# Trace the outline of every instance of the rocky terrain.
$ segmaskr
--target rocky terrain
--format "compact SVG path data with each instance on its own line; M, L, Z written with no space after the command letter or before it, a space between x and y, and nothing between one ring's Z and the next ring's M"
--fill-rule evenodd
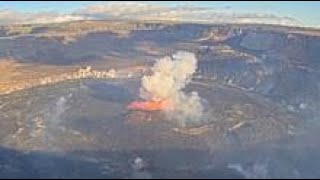
M122 177L150 177L239 178L284 178L319 177L320 162L317 158L320 148L317 142L320 101L320 74L319 70L320 30L269 25L199 24L158 21L77 21L67 23L42 25L38 24L4 26L0 27L0 116L1 134L0 177ZM170 55L179 50L186 50L196 54L198 61L198 69L186 91L196 90L202 98L207 100L206 111L209 121L201 127L182 129L171 124L161 112L151 113L147 112L129 111L125 108L129 102L138 98L140 78L157 59L166 55Z

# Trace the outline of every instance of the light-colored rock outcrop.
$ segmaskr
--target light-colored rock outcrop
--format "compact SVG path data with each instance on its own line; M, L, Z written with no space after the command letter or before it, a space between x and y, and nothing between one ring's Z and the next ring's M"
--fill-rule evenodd
M90 66L86 66L86 67L78 69L78 70L61 74L57 75L49 76L41 78L37 80L30 80L30 81L18 84L16 86L12 86L8 88L4 91L0 92L0 96L2 94L9 94L13 92L38 86L48 85L65 81L84 79L103 79L124 78L131 78L134 76L132 70L139 74L139 69L123 70L116 70L112 68L112 69L105 71L101 71L95 70Z

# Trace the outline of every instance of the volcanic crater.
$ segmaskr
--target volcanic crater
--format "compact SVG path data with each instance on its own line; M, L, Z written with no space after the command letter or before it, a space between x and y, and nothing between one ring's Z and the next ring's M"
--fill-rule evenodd
M95 68L118 69L140 65L149 69L157 59L181 50L195 53L198 60L196 73L182 91L187 93L195 91L204 102L204 114L206 121L192 127L181 127L162 111L143 111L126 109L129 103L140 98L141 76L129 68L119 74L120 78L106 78L102 79L88 78L64 81L23 89L0 95L1 122L0 177L66 178L222 178L319 177L320 159L315 156L320 150L317 139L319 101L319 77L317 56L320 40L315 30L261 25L210 25L188 24L163 24L164 28L159 29L148 23L140 23L141 27L150 26L149 30L130 29L128 37L120 37L109 32L83 32L83 37L72 37L76 40L67 43L59 42L59 37L55 37L50 26L44 29L49 37L36 37L36 32L27 37L3 37L0 41L0 54L3 59L9 57L19 66L6 65L5 69L13 71L22 67L24 71L13 74L5 74L0 80L4 91L13 84L19 85L21 79L34 79L46 75L67 72L71 69L90 64ZM41 42L43 46L20 47L10 51L5 50L18 46L19 41L31 44ZM305 41L309 43L308 48L294 42ZM69 36L68 32L61 31L59 36ZM206 38L211 31L215 39ZM56 51L60 52L58 57L50 55ZM305 164L311 164L316 168L308 168ZM287 46L296 48L292 53ZM133 77L125 74L132 71ZM146 44L152 51L144 48ZM218 33L225 30L230 33ZM67 51L58 51L66 47ZM88 54L84 53L83 49L87 49ZM188 32L189 36L185 36L184 32ZM95 44L94 48L87 44ZM69 27L64 23L63 28Z

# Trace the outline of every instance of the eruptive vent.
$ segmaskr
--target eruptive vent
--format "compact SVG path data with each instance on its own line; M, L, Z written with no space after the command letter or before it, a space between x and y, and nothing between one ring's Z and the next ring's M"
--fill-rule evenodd
M203 108L200 97L199 97L197 92L193 92L187 93L182 91L191 80L192 76L196 71L197 67L197 60L194 54L189 52L180 51L172 55L172 57L168 56L158 60L152 68L152 75L145 75L142 79L142 85L140 89L140 98L144 99L144 101L135 101L128 105L127 108L132 110L153 111L163 111L170 120L176 120L181 126L185 126L188 124L198 123L202 121Z
M167 108L172 108L172 104L171 101L166 101L162 100L164 101L135 101L131 103L126 107L129 109L134 110L151 111L158 111L163 110Z

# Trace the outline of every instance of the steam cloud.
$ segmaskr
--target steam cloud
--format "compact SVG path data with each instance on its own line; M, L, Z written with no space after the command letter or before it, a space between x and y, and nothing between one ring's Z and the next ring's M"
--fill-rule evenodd
M197 60L194 54L189 52L179 51L171 57L167 56L161 59L156 63L152 69L152 74L149 76L147 75L142 78L142 86L140 90L140 97L146 100L157 101L169 101L173 104L164 109L169 118L177 121L179 125L184 127L191 124L196 124L202 121L203 110L203 106L197 92L186 93L183 90L185 87L191 80L192 75L196 72L197 66Z

